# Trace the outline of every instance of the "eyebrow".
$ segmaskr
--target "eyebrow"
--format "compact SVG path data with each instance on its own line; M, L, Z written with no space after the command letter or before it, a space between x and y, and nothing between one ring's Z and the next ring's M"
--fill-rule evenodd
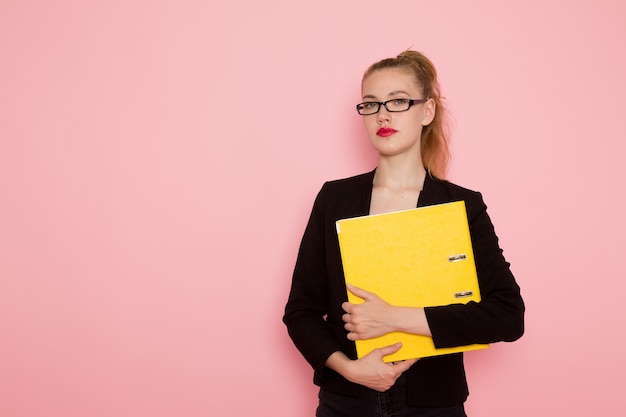
M394 90L387 95L390 96L395 96L403 94L409 96L411 95L407 92L403 90ZM377 99L377 97L373 95L367 95L363 96L363 99Z

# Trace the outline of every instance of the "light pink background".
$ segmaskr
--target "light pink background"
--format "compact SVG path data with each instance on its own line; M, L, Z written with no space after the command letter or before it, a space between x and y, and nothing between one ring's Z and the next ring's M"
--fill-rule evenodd
M620 414L626 382L624 216L626 84L626 9L623 1L318 1L314 2L264 1L0 1L0 413L1 417L62 416L312 416L317 400L310 369L291 344L281 320L297 248L315 195L323 181L370 170L376 162L353 106L359 99L360 75L371 62L413 46L436 62L455 123L451 180L482 192L527 304L527 333L521 340L466 355L471 395L466 407L472 416L580 416Z

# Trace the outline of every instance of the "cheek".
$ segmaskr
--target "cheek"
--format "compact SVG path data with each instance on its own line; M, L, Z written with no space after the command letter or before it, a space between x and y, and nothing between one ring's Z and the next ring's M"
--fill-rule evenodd
M363 120L365 128L369 131L370 131L373 129L378 129L378 124L375 117L370 117L372 116L368 117L365 117Z

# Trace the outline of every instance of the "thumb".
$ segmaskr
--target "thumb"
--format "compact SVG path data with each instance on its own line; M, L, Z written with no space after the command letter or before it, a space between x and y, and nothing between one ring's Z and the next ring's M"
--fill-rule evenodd
M402 346L402 342L398 342L398 343L391 345L375 349L381 356L382 357L393 354L400 350Z

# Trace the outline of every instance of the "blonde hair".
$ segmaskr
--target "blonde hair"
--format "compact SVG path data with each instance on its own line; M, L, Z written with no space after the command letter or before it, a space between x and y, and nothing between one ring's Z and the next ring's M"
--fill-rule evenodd
M423 128L421 138L421 149L422 163L431 176L441 179L445 178L450 158L450 153L448 144L449 138L449 127L447 123L446 110L443 100L435 66L426 56L419 52L412 50L406 50L394 58L387 58L371 65L363 75L363 80L376 71L389 68L402 68L410 70L414 74L416 83L422 90L423 97L435 100L435 116L431 123Z

